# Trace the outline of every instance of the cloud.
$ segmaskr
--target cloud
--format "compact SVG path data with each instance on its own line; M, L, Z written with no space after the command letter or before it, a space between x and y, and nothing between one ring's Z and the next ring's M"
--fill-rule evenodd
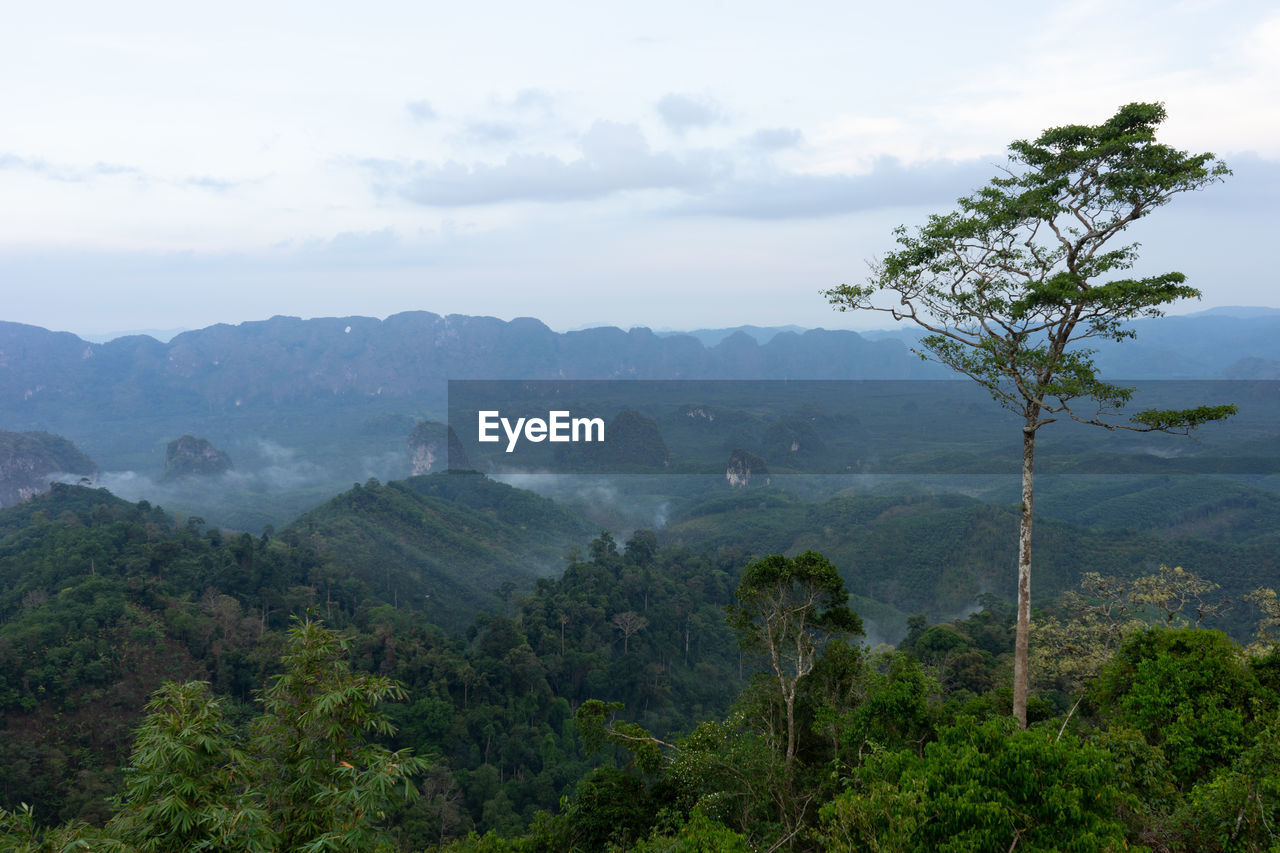
M668 128L679 135L691 129L713 125L723 120L722 112L717 104L711 99L673 93L669 93L661 98L654 106Z
M801 143L803 137L801 132L794 128L763 128L758 130L747 139L747 143L755 148L770 151L777 151L795 147Z
M448 239L443 230L430 231L423 229L406 232L388 227L370 231L342 231L328 238L311 239L278 247L274 252L251 259L244 256L232 256L226 263L265 266L277 271L292 269L321 270L346 274L353 270L391 270L399 268L420 269L437 265Z
M31 159L8 153L0 153L0 170L25 171L48 179L65 183L83 183L98 177L109 177L123 175L141 177L141 171L135 167L109 163L97 162L88 167L78 167L50 163L42 159Z
M514 201L561 202L600 198L624 191L659 189L703 190L709 187L727 170L720 159L701 152L682 157L652 152L637 126L599 121L580 139L581 158L568 160L545 154L512 154L502 163L468 165L452 162L437 166L418 163L407 165L386 161L364 161L375 174L375 187L385 192L392 192L419 204L447 207L490 204Z
M44 160L34 160L9 153L0 153L0 169L32 172L40 174L46 174L53 170Z
M432 121L438 118L438 114L432 106L427 100L417 100L406 103L406 109L414 120L421 122L427 122Z
M945 205L984 184L997 172L988 160L936 161L907 167L893 158L884 157L878 160L870 172L859 175L818 175L782 173L769 177L744 180L726 184L715 191L681 205L675 211L688 215L710 215L754 219L781 219L830 216L882 208L931 204Z
M519 135L519 130L516 125L504 122L480 121L473 121L466 125L463 134L467 141L474 143L487 144L506 143L514 141Z
M925 161L908 165L888 156L877 159L868 172L860 174L803 174L780 172L775 174L723 182L709 191L676 207L673 212L683 215L704 215L763 220L825 217L893 207L930 206L944 210L952 207L957 199L982 187L997 174L1006 160L1002 157ZM1274 200L1280 192L1280 164L1250 155L1225 158L1236 173L1222 185L1212 186L1177 203L1178 209L1209 208L1267 215L1274 210Z
M703 216L763 221L828 217L867 211L920 206L946 209L999 174L1004 155L955 160L938 159L908 162L884 155L872 161L868 170L803 173L767 166L747 156L752 148L764 155L800 145L804 138L798 128L759 128L735 150L653 151L637 125L599 121L579 139L580 156L573 158L540 153L515 153L497 163L406 163L391 161L365 161L377 189L423 205L448 208L526 201L553 203L597 199L636 190L666 190L678 193L665 212L680 217ZM1182 204L1230 205L1252 210L1270 205L1280 187L1280 164L1246 155L1227 158L1237 173L1222 187L1214 187ZM500 142L507 125L483 126L472 126Z
M142 176L141 170L136 167L109 163L97 162L87 171L94 176L112 176L121 175Z
M326 241L314 241L307 244L307 248L313 251L330 252L340 255L366 255L385 256L398 251L402 248L400 239L390 227L370 232L341 232Z
M226 180L207 176L189 177L180 183L184 185L209 190L216 192L226 192L239 186L239 182Z
M24 171L52 181L71 184L88 184L100 178L130 178L140 184L159 184L224 192L241 185L241 182L204 175L166 178L149 174L134 166L99 161L87 166L50 163L42 159L30 159L7 153L0 153L0 170Z
M534 88L527 88L518 92L510 103L510 107L517 110L540 110L547 113L551 112L555 98L545 91Z
M263 438L255 438L231 447L233 457L239 460L235 469L204 477L187 477L168 481L157 479L146 472L128 471L104 471L99 476L97 483L119 497L132 501L146 499L159 504L196 505L212 502L233 506L244 493L279 492L322 485L333 480L336 474L309 460L299 457L297 450ZM370 468L370 460L360 460L365 467Z

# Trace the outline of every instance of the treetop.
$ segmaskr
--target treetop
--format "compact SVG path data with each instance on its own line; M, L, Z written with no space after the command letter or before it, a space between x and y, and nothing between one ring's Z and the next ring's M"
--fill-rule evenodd
M1006 173L959 201L956 211L930 216L923 227L895 230L898 249L871 264L872 276L863 284L843 284L824 293L837 310L878 310L915 323L930 333L921 340L921 356L941 363L983 384L1002 405L1030 416L1034 428L1053 419L1038 419L1039 411L1072 413L1067 402L1077 397L1098 402L1099 413L1082 420L1117 429L1102 418L1127 403L1132 390L1101 381L1089 347L1079 345L1091 338L1119 341L1132 337L1131 319L1162 316L1162 305L1201 296L1179 271L1139 277L1124 275L1138 260L1138 244L1112 245L1112 241L1131 224L1181 193L1200 189L1225 178L1231 171L1211 153L1190 154L1156 141L1156 131L1167 115L1160 103L1130 103L1100 125L1070 125L1048 129L1035 139L1011 142ZM1231 407L1214 407L1181 419L1169 411L1133 420L1125 429L1183 430L1232 413Z

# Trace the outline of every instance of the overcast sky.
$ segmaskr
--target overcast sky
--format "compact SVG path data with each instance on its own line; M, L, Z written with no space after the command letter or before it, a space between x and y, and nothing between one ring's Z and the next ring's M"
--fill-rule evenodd
M594 324L683 328L792 324L833 328L884 327L883 318L832 313L819 291L865 275L867 260L891 248L894 225L919 223L994 176L1009 142L1058 124L1101 122L1127 101L1163 101L1169 110L1163 141L1220 155L1236 173L1227 183L1174 201L1137 226L1146 271L1182 270L1206 297L1179 312L1220 305L1279 305L1270 246L1280 230L1280 13L1271 2L806 3L710 2L373 2L65 3L8 3L0 37L0 319L89 334L128 329L192 328L272 316L386 315L407 310L539 318L558 330Z

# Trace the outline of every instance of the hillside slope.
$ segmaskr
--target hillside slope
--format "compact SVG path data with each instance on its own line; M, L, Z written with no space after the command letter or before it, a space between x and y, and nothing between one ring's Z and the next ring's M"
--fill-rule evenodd
M598 529L552 501L475 474L451 473L418 477L382 484L373 481L353 488L301 516L284 532L296 535L332 559L335 569L359 579L384 600L419 611L431 622L454 631L466 626L479 610L495 611L503 607L504 583L523 590L532 587L535 578L560 572L566 552L583 548Z

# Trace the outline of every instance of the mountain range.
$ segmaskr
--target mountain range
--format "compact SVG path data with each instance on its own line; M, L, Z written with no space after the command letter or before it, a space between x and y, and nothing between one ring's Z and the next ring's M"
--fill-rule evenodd
M180 512L203 514L212 522L252 530L288 521L356 482L397 479L414 474L405 440L423 420L444 421L448 379L862 379L894 380L955 379L953 374L911 352L915 336L901 329L876 333L756 327L678 333L608 327L558 333L531 317L514 319L408 312L381 320L364 317L302 319L282 317L184 332L165 342L141 334L93 344L71 333L0 321L0 429L19 434L44 431L68 438L101 472L101 483L126 498L158 500ZM1135 322L1136 340L1100 347L1097 357L1105 376L1135 379L1268 379L1280 377L1280 314L1258 309L1237 309ZM219 480L161 484L167 445L182 435L199 436L236 459L236 469Z

